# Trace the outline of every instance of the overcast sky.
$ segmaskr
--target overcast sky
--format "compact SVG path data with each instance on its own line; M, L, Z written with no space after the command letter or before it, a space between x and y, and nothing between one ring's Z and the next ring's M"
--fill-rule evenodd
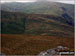
M7 2L29 2L40 1L45 1L43 0L1 0L2 3ZM74 0L49 0L47 1L52 1L64 3L74 4Z

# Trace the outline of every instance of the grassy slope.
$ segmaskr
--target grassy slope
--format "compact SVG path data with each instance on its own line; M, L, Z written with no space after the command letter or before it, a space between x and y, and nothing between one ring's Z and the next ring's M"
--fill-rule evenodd
M2 39L1 37L2 43L1 41L2 45L2 46L1 50L2 48L2 53L11 55L14 54L19 55L17 54L24 55L34 55L38 54L43 51L45 51L49 49L55 48L60 45L65 46L70 48L70 51L73 51L74 46L73 48L74 44L74 40L73 42L74 38L64 37L65 38L53 36L42 36L38 35L40 36L26 35L20 35L14 34L16 35L10 34L2 34Z
M8 12L2 11L1 17L2 15L1 19L2 19L1 25L2 23L2 33L5 33L10 34L8 33L13 34L26 34L41 35L51 35L64 36L64 35L69 36L73 36L73 26L66 23L66 21L69 21L64 18L59 16L50 15L38 14L24 14L18 13Z
M68 4L59 3L47 2L40 2L26 3L17 3L13 2L15 3L6 3L1 5L1 9L6 11L10 11L15 12L13 11L17 12L21 12L29 14L46 14L59 15L61 16L61 13L62 15L65 10L69 15L73 17L74 15L74 11L73 13L74 9L74 5Z
M18 6L18 7L20 6L23 12L31 13L35 13L36 11L36 13L36 14L21 14L21 13L5 12L7 11L2 12L2 19L1 17L2 22L0 23L4 24L2 26L2 40L1 38L2 42L1 41L2 45L2 53L7 54L29 54L29 55L41 53L39 52L43 51L57 47L59 45L65 46L70 48L70 51L73 51L74 47L73 48L74 42L74 38L73 36L74 30L72 25L70 25L64 21L70 21L69 19L67 20L67 18L64 18L61 16L56 16L60 14L61 15L63 14L61 14L62 12L62 8L61 10L60 6L56 8L56 5L54 5L50 6L49 5L51 4L47 4L45 5L44 3L40 5L42 6L37 6L38 4L37 2L37 5L32 4L32 6L30 6L31 4L29 6L29 4L24 7L28 10L22 9L24 8L19 5ZM14 7L13 5L16 5L17 7L16 3L12 5L11 8L12 6ZM9 11L12 9L8 7L6 7L10 9ZM53 15L48 15L51 13ZM18 9L13 9L16 10L18 11ZM41 14L38 14L37 13L40 13ZM50 7L46 7L48 6L49 6ZM61 13L58 12L60 11ZM45 15L43 14L46 13ZM26 8L27 7L29 8Z

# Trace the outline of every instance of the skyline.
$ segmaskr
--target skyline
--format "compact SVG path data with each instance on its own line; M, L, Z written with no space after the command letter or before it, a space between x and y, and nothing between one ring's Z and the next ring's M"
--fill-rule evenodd
M33 2L40 1L44 1L42 0L1 0L1 3L12 2L23 2L21 3L28 2ZM48 0L46 1L55 2L66 3L70 4L74 4L74 0L62 0L64 1L60 0Z

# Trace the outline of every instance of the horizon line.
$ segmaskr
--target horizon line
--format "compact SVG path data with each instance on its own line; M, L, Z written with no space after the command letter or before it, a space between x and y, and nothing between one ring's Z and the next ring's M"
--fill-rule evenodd
M33 2L38 2L36 1L0 1L0 3L7 3L18 2L22 3ZM49 1L52 2L57 2L69 4L75 4L74 1Z

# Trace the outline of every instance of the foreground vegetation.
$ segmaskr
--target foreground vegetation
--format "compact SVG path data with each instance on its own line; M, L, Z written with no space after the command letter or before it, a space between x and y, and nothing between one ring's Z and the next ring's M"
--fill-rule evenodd
M60 46L65 46L70 48L70 51L73 51L74 47L74 40L73 42L74 38L68 37L62 37L48 36L39 36L33 35L35 36L29 35L25 35L11 34L2 34L1 42L2 46L1 45L2 49L1 47L2 51L2 53L12 55L12 54L15 55L34 55L38 54L43 51L45 51L49 49L56 48L56 47L62 45Z

